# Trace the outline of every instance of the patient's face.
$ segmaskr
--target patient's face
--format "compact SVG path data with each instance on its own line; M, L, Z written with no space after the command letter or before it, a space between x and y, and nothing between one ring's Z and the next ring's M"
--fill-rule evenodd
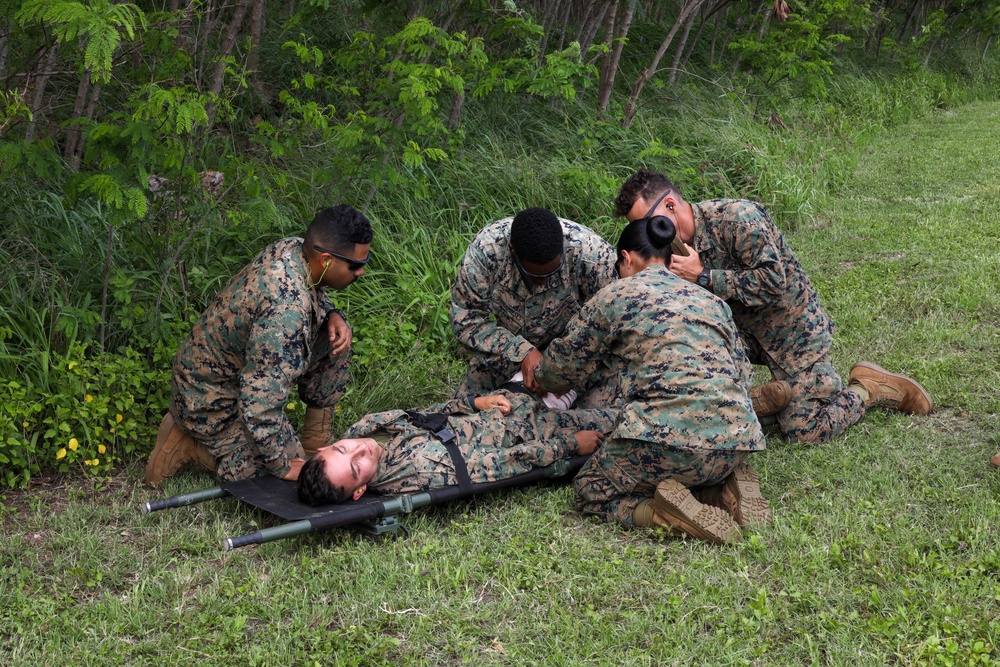
M379 459L384 449L373 438L362 438L360 439L344 439L318 450L317 457L323 459L327 478L331 483L342 486L348 490L353 490L352 497L356 500L363 494L367 484L375 475Z

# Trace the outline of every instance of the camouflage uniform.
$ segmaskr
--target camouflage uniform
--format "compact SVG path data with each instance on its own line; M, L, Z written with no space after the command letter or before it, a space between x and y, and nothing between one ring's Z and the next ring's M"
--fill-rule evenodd
M520 363L533 348L541 350L562 333L567 323L596 292L613 280L616 255L613 248L596 233L572 221L559 219L564 231L564 254L560 271L540 286L523 279L509 248L509 236L513 217L493 223L481 230L468 248L452 289L451 320L456 337L471 355L470 366L465 379L456 391L456 397L488 394L509 380L520 368ZM618 375L607 368L599 368L596 376L578 389L578 408L614 405Z
M643 500L653 496L658 483L670 477L689 487L719 483L752 452L765 449L763 436L746 389L750 369L727 305L704 290L671 274L663 265L653 264L630 278L621 279L600 291L568 326L565 335L548 346L536 376L542 387L556 392L588 375L603 356L618 356L627 367L622 378L624 401L613 433L573 480L580 511L631 526L633 509Z
M219 478L228 482L268 474L281 477L290 470L289 459L304 456L302 446L283 410L291 389L297 385L300 398L309 406L330 407L340 398L349 379L349 353L331 357L326 318L334 308L323 288L311 288L308 267L300 238L285 238L268 246L218 293L178 351L173 364L171 412L178 426L207 447L215 459Z
M820 443L837 436L864 416L865 406L858 393L847 391L829 356L835 325L820 306L818 296L794 254L764 208L754 201L721 199L692 204L695 229L693 243L704 268L711 270L712 291L729 304L752 363L767 365L776 380L786 380L792 386L793 398L787 408L776 416L784 436L792 440Z
M447 423L456 436L456 443L466 462L472 483L490 482L515 476L574 455L577 445L573 433L583 430L597 430L607 434L613 427L615 412L605 410L548 410L532 395L499 391L510 400L513 409L506 417L496 408L476 413L465 398L452 400L442 411L451 414ZM440 488L457 484L453 462L443 443L426 430L412 425L403 411L397 410L368 415L347 430L345 438L375 437L385 441L385 449L369 487L384 493L405 493Z

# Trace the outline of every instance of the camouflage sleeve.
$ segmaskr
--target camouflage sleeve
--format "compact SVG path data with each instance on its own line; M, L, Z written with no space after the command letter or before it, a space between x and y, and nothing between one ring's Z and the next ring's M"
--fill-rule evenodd
M753 368L748 356L745 345L732 319L731 308L723 301L724 315L719 321L725 324L727 329L726 345L729 350L735 368L737 381L748 393L752 387L754 382L753 373Z
M603 311L603 296L598 296L586 303L579 313L568 324L563 336L553 341L543 353L539 368L535 374L535 378L544 389L555 393L564 393L575 386L579 386L596 371L601 361L601 353L610 331L610 324Z
M571 456L576 452L577 442L572 433L562 432L541 440L530 440L508 447L475 448L467 454L466 459L471 479L476 482L494 481L508 478L525 473L536 467L544 467Z
M285 414L284 405L296 379L307 365L306 352L303 342L303 326L301 314L287 309L279 314L257 319L247 340L244 365L241 372L239 406L241 419L257 452L272 475L282 477L290 468L287 452L292 441L299 445L298 439Z
M489 307L491 295L490 288L494 278L485 261L482 252L472 244L468 250L456 277L451 293L451 303L450 316L453 330L460 343L468 349L482 353L499 356L514 362L521 362L535 346L524 338L500 326L492 319Z
M581 274L578 278L580 290L581 303L586 303L599 291L615 280L616 251L603 239L595 234L594 236L586 239L583 251L587 261L581 262Z
M781 296L786 290L785 266L781 259L774 234L777 230L766 211L756 202L740 202L740 207L732 213L729 221L730 229L728 254L736 259L743 268L739 270L711 270L712 291L723 300L735 300L749 307L759 307L769 304Z

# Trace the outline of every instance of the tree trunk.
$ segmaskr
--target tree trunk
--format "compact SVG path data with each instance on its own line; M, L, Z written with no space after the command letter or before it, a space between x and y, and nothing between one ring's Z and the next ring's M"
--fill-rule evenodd
M11 33L5 28L0 28L0 81L3 81L5 74L10 45L10 37Z
M625 39L628 35L628 31L632 24L632 19L635 15L636 0L629 0L625 7L625 14L618 23L618 31L615 37L618 41L611 46L611 60L608 66L608 74L606 82L602 83L603 87L597 104L598 108L598 115L602 117L608 109L608 105L611 101L611 94L615 88L615 80L618 76L618 64L622 56L622 51L625 47Z
M248 9L249 0L237 0L232 17L226 29L218 55L208 91L210 95L218 96L221 92L224 80L226 65L226 60L231 53L235 44ZM210 125L214 120L214 113L217 105L212 101L208 112Z
M565 3L565 7L560 35L559 44L557 51L562 51L564 47L566 34L568 31L568 27L573 5L572 1Z
M668 83L675 84L679 78L678 70L683 53L691 30L697 17L697 13L692 13L690 17L687 21L683 32L675 50L674 56L670 66L670 71L668 77Z
M247 60L247 68L251 78L257 88L260 88L260 77L257 71L259 66L259 56L261 37L264 25L264 0L253 0L254 3L251 11L250 48Z
M902 41L908 30L911 21L915 15L919 4L919 0L914 0L913 4L912 4L896 41L898 43Z
M708 20L708 16L703 16L693 40L690 41L690 48L686 49L683 59L679 66L680 69L685 69L688 61L691 55L695 49L705 26Z
M30 108L32 113L32 117L27 126L25 137L25 141L29 142L33 140L44 97L44 93L51 72L55 64L58 52L58 43L54 43L51 47L48 54L42 71L37 75L36 80L34 94Z
M85 109L91 82L91 68L87 68L79 84L74 106L70 120L71 124L67 130L64 151L64 159L68 162L72 162L80 132L80 125Z
M581 61L585 60L587 54L602 23L611 6L618 4L616 0L611 2L607 2L594 12L588 21L586 29L581 40L578 40L580 45L581 55Z
M688 2L684 5L666 37L656 53L649 67L642 71L633 87L625 109L623 127L628 128L634 119L638 99L645 85L655 74L660 61L672 42L674 37L685 20L703 4L704 0L688 0Z
M605 15L605 35L604 40L607 50L604 56L599 76L598 97L598 117L602 118L607 106L610 97L613 80L611 65L614 44L615 24L620 1L615 1L609 5Z
M90 96L84 114L84 118L87 122L93 119L96 107L102 87L100 83L91 85ZM78 136L74 152L70 159L73 168L78 169L81 163L85 147L85 138L81 132Z

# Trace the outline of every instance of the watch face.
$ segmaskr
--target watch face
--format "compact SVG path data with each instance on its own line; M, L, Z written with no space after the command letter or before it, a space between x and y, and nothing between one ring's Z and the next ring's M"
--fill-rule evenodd
M710 279L710 274L706 271L702 271L704 272L700 273L697 279L697 284L703 287L707 287Z

